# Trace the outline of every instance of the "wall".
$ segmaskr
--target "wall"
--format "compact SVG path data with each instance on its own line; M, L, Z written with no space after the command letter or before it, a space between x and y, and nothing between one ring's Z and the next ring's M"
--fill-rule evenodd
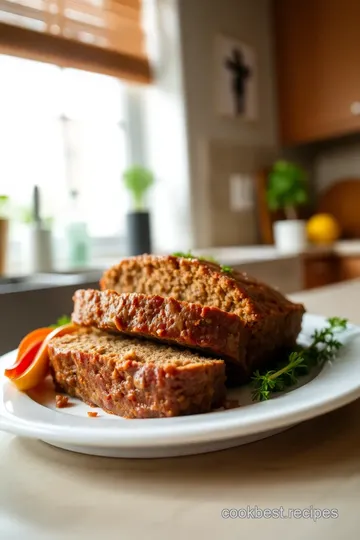
M360 179L360 134L352 134L345 137L322 141L298 147L283 149L282 154L285 158L299 163L309 172L310 190L312 198L311 209L315 213L318 195L336 182L342 179Z
M275 155L277 146L277 136L271 18L270 0L178 0L179 17L181 36L182 64L185 93L190 176L190 201L193 220L193 242L198 248L216 244L253 243L257 241L256 218L254 208L250 213L232 212L229 207L229 166L223 168L221 163L227 163L243 154L245 160L237 159L233 172L249 173L270 163ZM256 48L259 76L259 119L253 122L219 117L214 108L214 52L216 36L220 33L237 38ZM250 160L245 158L249 153L253 156Z
M156 181L149 198L149 206L151 211L153 251L159 253L169 253L193 246L191 214L189 201L190 197L190 183L188 163L187 139L179 28L178 7L177 0L144 0L144 21L147 28L148 46L154 74L154 83L148 87L133 88L131 99L135 110L139 111L137 128L133 134L138 151L134 158L154 171Z
M318 150L313 165L314 184L317 193L321 192L329 187L335 182L341 179L350 178L355 178L360 179L360 138L357 137L358 140L332 142L328 143Z

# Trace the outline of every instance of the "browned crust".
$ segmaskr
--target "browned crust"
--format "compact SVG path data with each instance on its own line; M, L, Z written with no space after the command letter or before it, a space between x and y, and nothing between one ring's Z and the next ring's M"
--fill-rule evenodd
M150 344L146 355L146 342L141 342L141 355L136 349L136 340L118 336L102 337L103 333L93 330L80 329L78 332L52 340L49 345L49 354L51 370L56 386L72 396L78 397L87 403L94 404L111 413L129 418L167 417L209 412L212 408L221 406L225 398L225 366L222 360L201 359L199 355L186 353L186 361L181 365L181 351L156 344L159 358L154 357L154 345ZM134 344L134 351L126 353L108 354L106 344L112 339L116 341L123 340ZM161 361L161 354L168 354L169 349L179 358L177 362Z
M208 307L197 304L178 301L170 297L165 298L157 295L152 296L135 293L127 293L119 294L114 291L98 291L89 289L76 291L73 298L74 304L72 319L78 325L88 327L95 327L107 331L118 332L155 339L188 347L202 349L212 354L225 357L241 364L244 362L245 352L249 338L249 331L237 315L224 312L216 308Z
M220 266L210 262L171 256L144 255L125 259L105 272L100 283L101 287L127 293L135 292L148 295L155 294L166 297L170 296L179 301L195 302L203 306L216 307L221 310L238 316L250 333L250 337L246 352L245 367L245 380L257 368L274 359L282 350L293 347L301 328L302 318L305 310L303 305L293 303L277 290L243 273L234 271L229 274L222 271ZM235 373L231 368L231 373Z

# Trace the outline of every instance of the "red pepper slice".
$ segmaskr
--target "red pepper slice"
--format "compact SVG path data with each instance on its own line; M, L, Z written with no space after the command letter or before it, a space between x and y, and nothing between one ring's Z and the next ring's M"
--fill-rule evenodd
M17 361L11 368L5 369L4 375L11 379L12 379L20 376L31 364L34 360L41 346L43 341L40 341L29 347L23 355Z

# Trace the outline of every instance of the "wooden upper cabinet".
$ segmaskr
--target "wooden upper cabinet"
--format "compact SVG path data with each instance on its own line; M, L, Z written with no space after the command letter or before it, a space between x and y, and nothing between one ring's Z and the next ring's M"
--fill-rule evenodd
M275 0L275 35L281 137L284 144L290 144L322 139L360 130L360 0Z

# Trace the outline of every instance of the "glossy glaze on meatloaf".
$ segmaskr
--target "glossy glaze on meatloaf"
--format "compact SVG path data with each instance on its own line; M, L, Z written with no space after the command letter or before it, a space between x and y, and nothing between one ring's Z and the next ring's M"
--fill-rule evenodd
M131 335L144 337L172 343L186 347L201 349L205 352L223 357L238 363L243 364L249 337L249 331L238 316L215 308L187 302L182 302L170 297L161 297L157 295L147 295L135 293L125 293L119 294L114 291L100 291L88 289L76 291L73 298L74 306L72 317L73 322L81 326L92 327L117 333L121 332Z
M257 368L272 361L283 350L294 346L301 327L304 306L293 303L278 291L246 274L236 271L226 272L217 264L203 260L171 256L143 255L125 259L105 272L100 283L102 289L112 289L120 293L134 293L171 297L179 301L197 303L203 306L215 307L223 311L237 315L249 331L250 337L246 352L245 373L247 377Z
M166 417L204 413L222 405L225 398L225 366L223 360L207 358L193 351L171 347L154 342L113 335L98 330L82 328L75 332L51 340L48 347L51 371L56 388L82 400L91 405L96 405L111 413L128 418L145 418Z

